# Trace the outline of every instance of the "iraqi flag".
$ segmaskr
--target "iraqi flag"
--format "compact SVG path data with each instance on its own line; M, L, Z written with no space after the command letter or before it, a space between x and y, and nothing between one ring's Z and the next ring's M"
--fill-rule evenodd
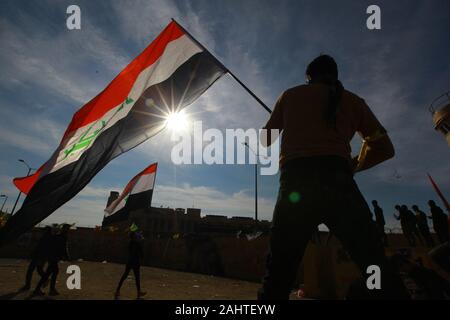
M112 202L104 211L105 212L102 226L106 226L116 222L128 220L129 212L139 209L150 207L151 203L156 175L157 163L154 163L146 168L130 180L118 198Z
M184 31L174 20L164 30L151 44L124 69L118 75L104 90L75 113L61 140L60 144L49 160L34 174L27 177L14 179L15 185L27 195L21 208L0 231L0 245L29 230L71 199L88 184L91 179L110 161L121 154L133 148L161 131L165 126L165 119L169 113L179 111L193 102L227 71L214 57Z

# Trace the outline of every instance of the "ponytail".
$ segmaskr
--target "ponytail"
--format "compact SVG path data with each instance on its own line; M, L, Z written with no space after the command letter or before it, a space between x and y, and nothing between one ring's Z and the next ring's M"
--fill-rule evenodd
M321 83L328 86L328 105L324 117L327 123L335 129L336 129L336 121L337 113L344 89L343 85L338 79L338 71L336 62L331 56L325 55L320 55L309 64L306 71L306 74L310 79L309 83Z
M337 113L339 105L342 95L344 88L342 84L339 80L336 80L332 82L334 83L329 84L328 104L327 109L325 114L325 118L328 124L334 128L337 129L336 125L336 121Z

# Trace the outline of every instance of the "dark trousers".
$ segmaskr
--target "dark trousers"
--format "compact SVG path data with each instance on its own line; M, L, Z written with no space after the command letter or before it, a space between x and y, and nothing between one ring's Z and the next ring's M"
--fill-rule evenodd
M58 261L53 260L48 262L48 266L44 274L41 278L36 288L36 291L41 289L42 287L48 280L50 277L50 290L55 290L56 288L56 282L59 271Z
M419 230L428 247L434 247L434 242L430 233L429 229L427 225L419 225Z
M424 240L423 240L420 232L419 229L416 224L413 224L411 227L411 231L413 236L417 238L422 245L426 245L425 244Z
M44 273L44 268L45 260L43 259L32 259L28 267L26 275L25 286L29 288L31 286L31 282L34 270L38 270L37 271L40 277L43 277L45 272Z
M288 299L298 268L311 235L320 223L325 223L330 230L341 242L361 271L363 278L367 278L366 270L369 265L378 265L381 270L381 290L371 290L371 296L378 298L408 298L407 293L399 276L395 275L385 257L383 245L376 225L371 219L371 213L350 172L346 160L335 157L315 157L291 161L286 164L281 171L279 192L272 223L270 242L270 250L266 263L266 274L264 278L262 287L258 293L258 299Z
M138 294L141 290L140 283L140 264L134 263L127 263L125 270L119 282L117 289L119 292L121 288L123 283L128 276L131 270L133 270L137 290Z
M416 245L416 240L414 236L413 231L409 223L407 222L401 222L402 232L404 236L408 242L410 246L415 247Z
M386 233L385 232L384 224L380 224L376 223L378 230L379 236L384 246L387 247L388 245L388 238Z
M440 243L442 244L448 241L449 239L448 229L447 225L443 224L436 227L434 227L436 234Z

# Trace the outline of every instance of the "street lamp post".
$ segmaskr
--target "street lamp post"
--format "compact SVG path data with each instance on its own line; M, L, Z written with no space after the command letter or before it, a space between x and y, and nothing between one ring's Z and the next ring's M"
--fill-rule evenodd
M255 220L257 223L258 219L258 181L257 176L258 178L257 165L257 160L254 166L255 170ZM244 145L255 154L256 158L257 157L261 156L251 148L250 147L247 142L244 142L243 145Z
M0 198L4 197L5 199L3 202L2 206L1 207L0 212L3 212L3 209L6 202L8 198L8 196L4 195L0 195Z
M17 160L20 162L21 162L26 165L28 169L27 176L27 178L30 174L32 170L35 170L29 166L26 162L25 160L21 159ZM21 191L19 191L19 193L12 210L11 213L11 215L13 215L16 207L21 195Z
M255 163L255 196L255 220L257 223L258 219L258 200L257 202L258 194L258 183L257 176L258 178L257 167L257 163Z

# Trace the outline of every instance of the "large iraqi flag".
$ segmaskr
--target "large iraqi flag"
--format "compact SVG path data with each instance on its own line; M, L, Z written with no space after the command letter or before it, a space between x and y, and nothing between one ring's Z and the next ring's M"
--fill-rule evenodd
M157 163L153 163L131 179L117 199L111 202L104 211L104 218L101 226L106 226L116 222L128 220L129 214L131 211L143 208L150 207L156 177Z
M172 21L155 40L124 69L118 75L104 90L75 113L61 140L60 144L49 160L32 175L27 177L14 179L15 185L27 195L20 210L8 220L7 224L0 231L0 245L19 236L47 217L83 189L96 174L110 161L121 154L135 147L162 130L165 125L165 118L168 113L181 110L195 100L227 71L214 57L186 33L176 22Z

